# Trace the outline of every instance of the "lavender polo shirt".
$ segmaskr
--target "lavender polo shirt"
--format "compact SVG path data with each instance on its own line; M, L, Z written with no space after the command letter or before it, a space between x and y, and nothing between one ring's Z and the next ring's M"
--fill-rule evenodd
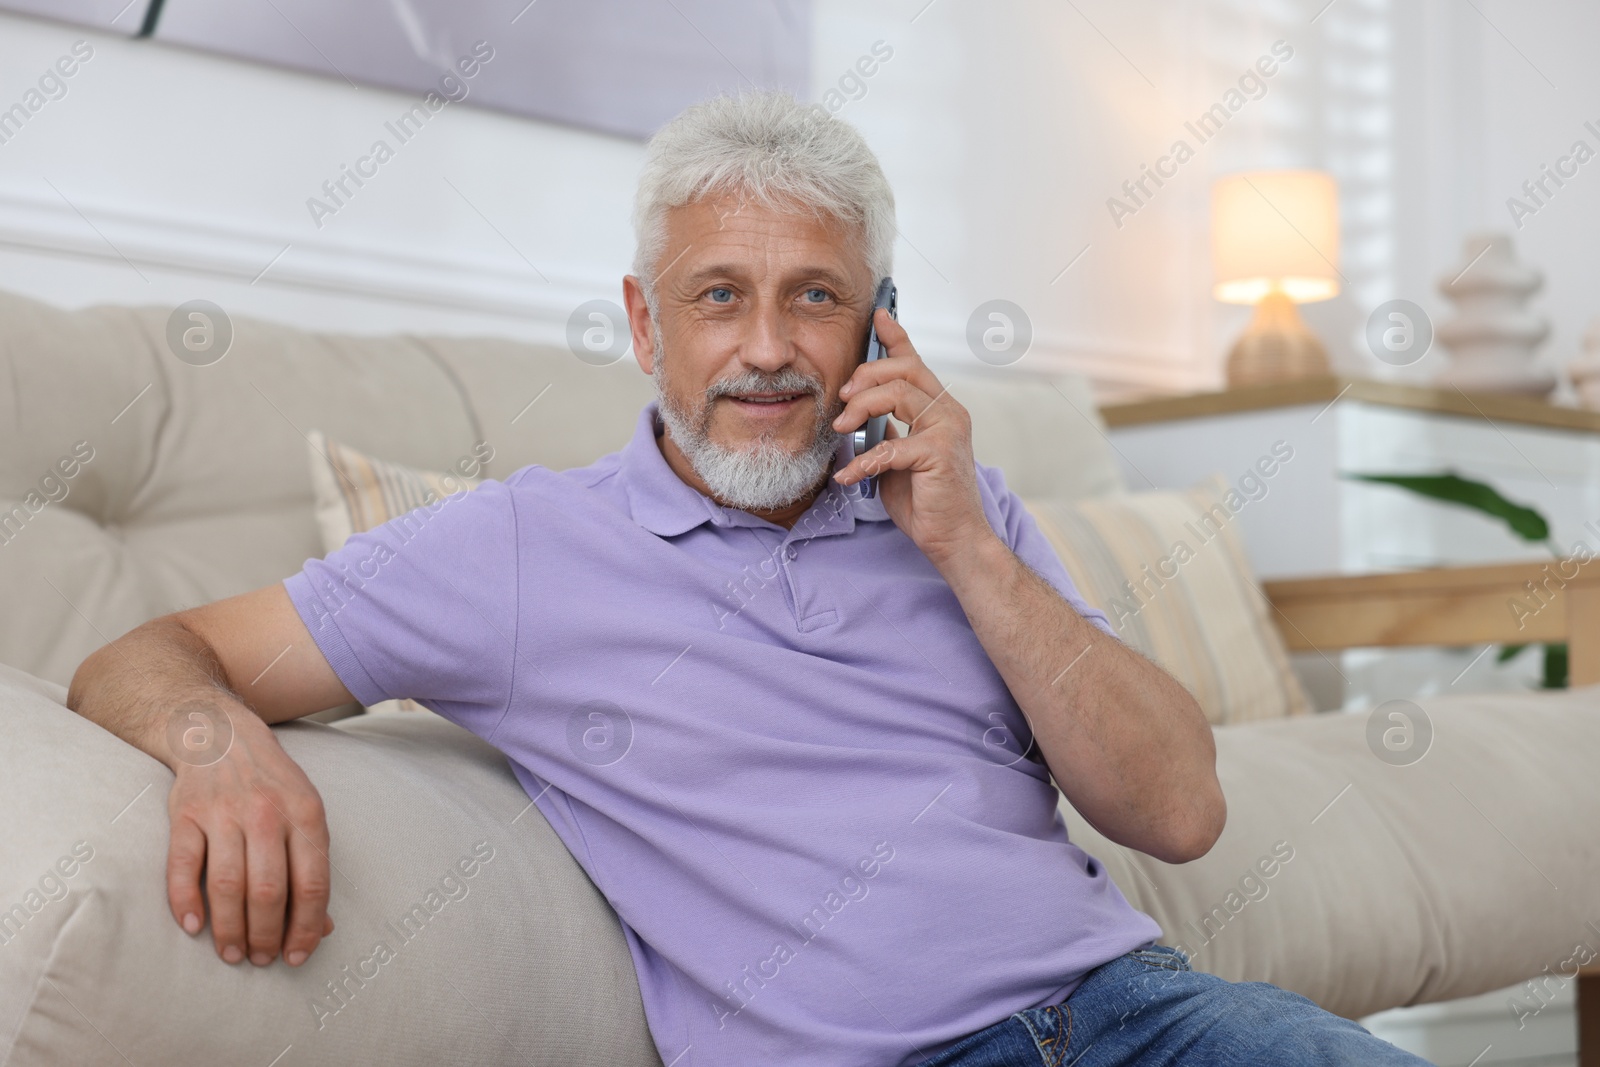
M284 582L297 610L341 681L364 704L409 696L503 750L528 794L619 915L637 973L649 1026L663 1061L673 1065L910 1065L1017 1011L1061 1002L1092 968L1162 936L1158 924L1128 904L1098 862L1070 842L1046 768L1026 738L1026 723L945 580L881 506L832 482L792 530L717 504L679 480L661 455L655 403L647 405L627 446L588 467L559 473L533 465L365 532ZM993 529L1083 615L1110 634L1106 616L1087 605L999 470L978 464L980 494Z

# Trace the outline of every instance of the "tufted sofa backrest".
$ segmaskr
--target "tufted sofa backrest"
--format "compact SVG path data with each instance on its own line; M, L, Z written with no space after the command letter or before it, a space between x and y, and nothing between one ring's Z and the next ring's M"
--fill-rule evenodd
M485 440L495 449L486 476L501 477L534 462L559 470L584 465L624 444L653 386L630 357L608 367L589 366L562 349L496 339L325 334L234 316L232 345L221 360L202 366L179 359L167 342L169 308L98 307L70 312L0 292L0 612L0 661L65 685L85 655L147 619L279 581L321 551L312 505L306 432L315 429L369 454L416 467L446 469ZM1022 495L1091 496L1121 488L1084 380L1070 376L1053 380L951 379L951 393L972 411L978 459L1001 467Z

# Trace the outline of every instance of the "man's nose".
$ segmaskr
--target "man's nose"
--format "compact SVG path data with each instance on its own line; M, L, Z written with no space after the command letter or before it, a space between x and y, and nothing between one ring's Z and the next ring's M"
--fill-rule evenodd
M746 330L741 341L741 360L748 366L774 373L792 361L792 347L788 326L778 308L765 302L753 312L746 321Z

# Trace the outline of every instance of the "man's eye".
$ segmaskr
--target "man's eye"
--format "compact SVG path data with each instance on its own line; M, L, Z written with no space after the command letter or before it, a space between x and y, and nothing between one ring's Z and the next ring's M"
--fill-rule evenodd
M821 303L831 299L831 295L827 290L820 288L810 288L805 294L807 302L814 303Z
M716 303L726 303L731 301L733 297L733 293L731 289L726 287L716 287L708 291L707 295Z

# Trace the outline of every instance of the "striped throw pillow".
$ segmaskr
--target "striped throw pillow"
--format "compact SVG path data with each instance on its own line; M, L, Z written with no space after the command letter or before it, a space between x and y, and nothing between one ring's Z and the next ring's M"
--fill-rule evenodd
M1024 503L1056 551L1086 601L1104 611L1122 640L1166 669L1191 691L1213 725L1306 714L1313 710L1303 688L1290 668L1286 648L1270 617L1271 608L1252 577L1235 526L1236 514L1223 499L1229 488L1220 477L1184 491L1147 491L1076 500L1029 500Z
M425 471L373 458L330 439L314 429L308 433L315 513L325 555L341 547L352 534L375 528L385 522L434 501L480 484L483 479L449 471ZM482 443L458 464L459 469L477 471L494 456L491 447ZM426 711L409 698L382 702L366 710L373 711Z

